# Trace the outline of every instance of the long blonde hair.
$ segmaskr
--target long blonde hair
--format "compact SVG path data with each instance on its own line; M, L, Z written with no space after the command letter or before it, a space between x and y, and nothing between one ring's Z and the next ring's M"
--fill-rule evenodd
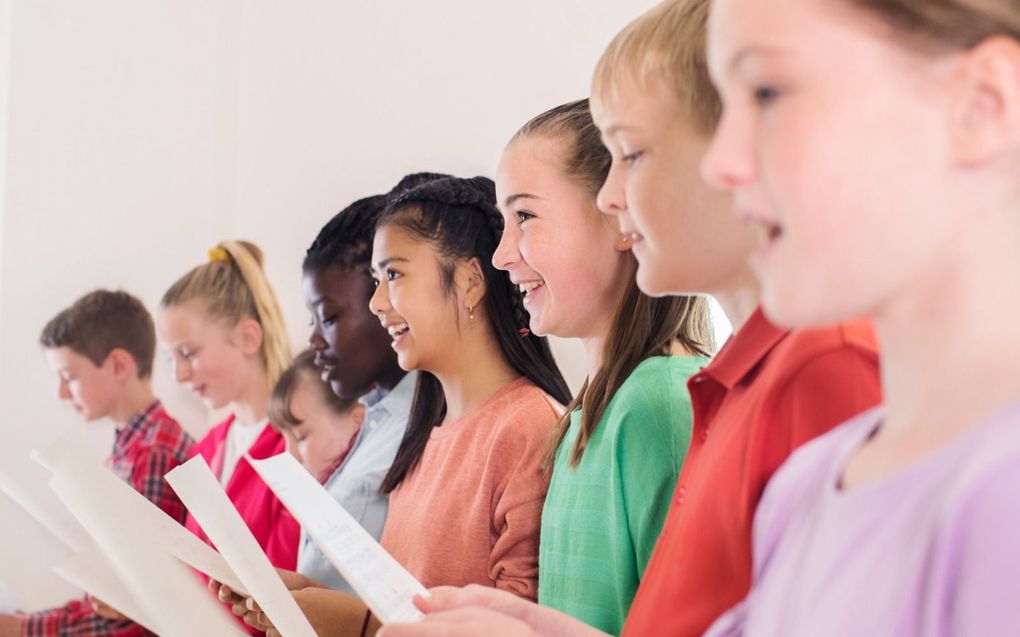
M162 297L161 306L167 308L198 300L211 317L229 320L233 326L245 319L252 319L258 322L262 329L260 352L269 387L273 387L290 364L293 358L280 305L263 269L263 252L255 245L246 241L224 241L209 251L209 261L195 267L175 282Z

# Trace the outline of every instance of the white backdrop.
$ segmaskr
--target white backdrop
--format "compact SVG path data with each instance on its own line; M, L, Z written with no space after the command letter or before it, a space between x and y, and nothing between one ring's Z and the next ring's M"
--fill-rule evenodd
M76 297L95 287L125 287L153 306L167 286L224 237L248 238L265 248L268 272L280 295L295 345L304 343L307 320L299 290L300 259L322 223L353 199L387 189L404 173L421 170L490 175L506 139L530 117L551 106L585 95L593 63L614 33L653 1L555 0L397 2L221 0L150 1L124 0L0 0L0 363L0 463L7 468L22 462L26 451L81 423L56 398L56 385L35 342L47 318ZM62 600L74 592L47 570L63 555L56 542L0 495L0 578L29 610ZM210 418L196 401L174 386L162 356L155 373L158 392L190 430L200 435ZM584 372L578 346L556 343L557 354L575 387ZM103 454L111 441L109 425L96 425L92 453Z

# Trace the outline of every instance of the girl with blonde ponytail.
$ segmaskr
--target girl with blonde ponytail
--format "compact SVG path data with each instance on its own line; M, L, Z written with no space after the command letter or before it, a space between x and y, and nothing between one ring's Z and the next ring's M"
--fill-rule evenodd
M156 317L157 331L162 345L171 353L176 381L187 385L201 397L210 409L228 408L231 414L212 430L193 448L193 455L203 455L216 475L274 566L295 569L300 528L243 457L247 454L260 459L285 451L285 439L269 422L267 414L272 388L293 359L279 303L262 267L262 251L255 245L242 241L224 241L209 251L207 262L192 269L166 290ZM209 541L190 515L186 526L205 541Z

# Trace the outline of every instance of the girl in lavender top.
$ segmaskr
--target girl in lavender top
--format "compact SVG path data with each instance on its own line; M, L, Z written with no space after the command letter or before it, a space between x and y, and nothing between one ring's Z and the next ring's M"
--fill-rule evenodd
M1020 605L1014 593L1020 574L1020 323L1020 166L1020 2L996 0L714 0L709 30L710 71L724 98L725 113L703 167L712 184L735 193L738 214L762 230L762 248L752 257L768 315L779 324L803 327L865 315L873 318L882 347L885 406L855 419L796 452L771 482L755 516L755 582L746 600L715 623L709 636L1020 635Z

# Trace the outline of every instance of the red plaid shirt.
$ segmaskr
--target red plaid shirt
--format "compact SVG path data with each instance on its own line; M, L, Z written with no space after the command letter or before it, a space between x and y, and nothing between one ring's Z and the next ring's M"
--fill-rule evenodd
M194 441L163 408L157 399L135 416L117 433L108 465L114 473L176 520L183 524L187 510L162 476L186 460ZM72 601L64 606L27 615L24 619L22 633L25 637L139 637L151 635L147 630L128 620L109 620L95 614L87 597Z

